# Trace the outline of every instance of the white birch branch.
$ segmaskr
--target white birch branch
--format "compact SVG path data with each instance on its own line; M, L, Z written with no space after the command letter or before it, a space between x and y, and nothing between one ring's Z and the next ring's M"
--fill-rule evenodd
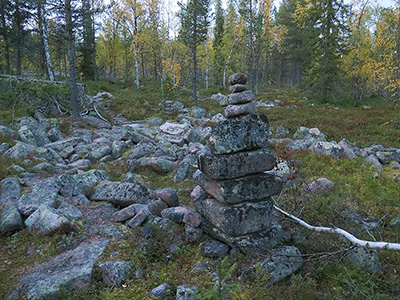
M313 226L293 215L283 210L276 205L273 205L274 209L294 221L298 224L312 231L319 232L324 232L336 234L343 236L353 244L369 248L382 249L389 250L400 251L400 244L398 243L380 242L361 240L356 237L343 229L331 227L327 227Z

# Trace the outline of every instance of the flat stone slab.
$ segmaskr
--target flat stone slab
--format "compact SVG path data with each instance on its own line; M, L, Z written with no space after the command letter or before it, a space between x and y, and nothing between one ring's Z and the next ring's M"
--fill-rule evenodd
M233 94L230 94L226 97L221 98L221 101L218 103L222 106L226 106L232 104L242 104L250 102L254 100L254 95L253 91L249 90L247 91L245 91Z
M227 205L219 202L211 197L205 200L195 202L196 210L214 226L218 228L221 231L231 236L240 236L268 229L271 222L272 202L269 200L258 202L247 202L234 205Z
M262 253L269 249L274 247L279 244L282 239L282 229L280 225L274 219L270 224L267 230L262 231L241 236L234 237L227 234L221 231L210 223L204 218L201 228L207 233L211 236L227 244L232 247L251 252Z
M106 201L119 206L124 207L128 206L135 203L144 204L148 204L152 199L150 190L146 187L139 184L127 182L117 182L103 181L96 187L91 197L91 200L100 201Z
M11 299L16 299L20 296L25 299L38 298L47 300L58 298L62 290L81 290L89 286L91 282L94 265L102 254L109 240L94 241L89 244L82 245L73 250L64 253L56 257L45 263L36 266L20 279L17 285L17 289L11 294Z
M229 92L232 93L236 93L241 92L246 90L246 85L242 84L236 84L229 87Z
M259 149L265 147L270 136L269 123L267 117L264 115L251 114L242 116L229 119L218 123L211 133L208 143L208 146L213 154L228 154L248 150Z
M239 104L229 105L225 108L224 113L225 117L227 118L231 118L242 115L249 114L255 114L257 111L255 102L252 102L254 101L243 104Z
M224 203L233 204L248 201L262 200L280 193L283 184L282 180L275 176L262 173L259 174L246 176L239 178L227 180L212 180L208 178L199 170L197 170L193 177L204 190L220 202Z
M234 153L229 155L214 155L209 151L204 151L198 155L198 161L199 169L208 177L215 179L231 179L248 175L259 173L273 169L275 165L275 155L268 149L264 148L259 150Z
M188 129L188 125L186 124L170 123L168 122L160 126L160 131L171 135L181 135Z

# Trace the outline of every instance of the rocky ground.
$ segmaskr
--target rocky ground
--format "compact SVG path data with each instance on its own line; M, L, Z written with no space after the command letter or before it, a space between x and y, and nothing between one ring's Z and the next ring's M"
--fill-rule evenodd
M275 220L282 221L283 232L277 247L263 255L244 253L212 238L203 232L201 215L196 211L193 201L203 196L192 178L199 166L197 159L217 123L226 119L221 113L209 113L203 108L188 109L180 101L162 101L157 108L167 115L172 112L178 116L167 120L158 117L135 123L117 115L110 123L93 114L71 123L66 132L60 131L60 120L44 116L40 111L17 120L13 127L1 125L0 132L5 141L0 146L0 153L9 165L1 184L0 251L4 263L0 267L0 295L5 299L32 298L100 299L222 299L219 295L229 294L231 299L340 299L394 299L400 295L399 258L390 253L379 254L375 251L352 247L336 237L315 237L274 215ZM364 191L361 179L347 179L350 164L362 169L360 175L368 177L369 189L381 189L374 204L360 208L350 203L352 198L356 201L360 195L347 186L346 198L337 208L337 222L322 225L343 225L343 217L354 233L364 238L397 242L400 237L399 183L400 179L400 148L377 145L361 148L347 140L329 141L327 135L317 128L299 127L293 135L283 125L273 129L270 147L280 155L271 173L285 182L285 194L276 199L298 216L320 223L326 218L316 208L329 204L329 209L335 206L336 191L344 192L337 178ZM274 109L281 102L255 102L259 108ZM345 273L336 271L343 261L353 263ZM337 168L334 176L317 169L323 162L328 170ZM226 96L219 94L212 97L216 102L226 101ZM379 276L379 283L372 284L367 276ZM254 222L262 222L264 217L260 214ZM380 200L382 208L373 210ZM330 221L334 220L330 211L327 215ZM386 198L393 198L389 205ZM298 109L292 105L287 109Z

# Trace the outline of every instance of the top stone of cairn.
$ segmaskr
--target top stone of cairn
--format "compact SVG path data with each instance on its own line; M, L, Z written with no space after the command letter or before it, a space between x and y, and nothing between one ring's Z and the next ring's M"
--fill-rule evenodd
M230 85L234 85L238 84L245 85L247 82L247 75L243 73L236 73L232 75L227 79L229 79Z

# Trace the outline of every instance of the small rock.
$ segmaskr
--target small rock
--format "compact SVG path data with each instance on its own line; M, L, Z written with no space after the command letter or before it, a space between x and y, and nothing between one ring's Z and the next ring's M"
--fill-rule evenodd
M30 233L35 234L50 234L59 231L68 231L72 230L72 223L70 223L68 219L61 215L56 213L56 211L43 203L37 210L26 219L25 224L28 228Z
M181 285L177 287L177 289L176 300L197 300L199 299L197 295L197 288L195 287L191 287L183 285Z
M201 246L201 252L202 256L213 258L217 258L225 256L228 252L229 251L229 247L225 244L215 240L208 240L210 241L205 241Z
M246 84L247 82L247 75L243 73L236 73L234 74L233 74L228 78L230 85L241 84Z
M161 213L163 210L168 208L168 206L163 200L159 199L153 201L148 204L148 207L150 211L153 215L160 216L161 216Z
M246 90L246 85L242 84L236 84L229 87L229 92L230 94L242 92Z
M126 280L131 276L133 267L131 263L124 261L107 261L99 264L99 268L101 272L103 282L108 285L113 286L119 286Z
M167 188L165 188L163 189L154 190L153 192L153 196L154 198L158 198L164 201L170 207L174 207L179 205L179 201L178 197L177 192L175 189Z
M185 207L179 206L177 207L172 207L165 209L161 212L161 216L170 220L175 223L179 223L177 224L183 223L183 221L185 214L189 212L189 209Z
M300 251L296 247L292 246L286 246L280 248L267 257L261 264L263 271L271 275L270 282L276 282L290 275L300 269L303 263Z
M228 105L224 110L224 114L226 118L231 118L242 115L251 114L255 114L257 111L256 107L255 102L252 101L244 104L242 104Z
M384 169L382 165L379 161L377 157L374 155L372 154L368 156L365 160L366 163L370 163L371 164L375 167L380 171L383 171Z
M206 113L206 110L203 108L196 106L192 108L191 113L194 118L198 118L199 119L205 117Z
M113 221L118 222L123 222L135 216L141 209L145 207L145 205L141 204L133 204L113 214Z
M184 223L193 227L199 227L201 223L201 215L198 213L191 210L189 210L184 214L183 221Z
M311 196L319 195L323 195L333 189L334 185L329 179L325 178L319 178L306 186L304 190L305 194L311 194Z
M203 234L203 230L201 228L193 227L187 224L185 226L185 234L189 241L193 242L198 241L200 240Z
M168 296L170 288L171 287L167 284L165 283L158 286L151 291L151 295L153 298L160 299L164 299Z
M145 206L137 212L137 213L132 219L127 222L127 225L131 228L136 228L143 224L151 214L151 213L147 207L148 206Z

